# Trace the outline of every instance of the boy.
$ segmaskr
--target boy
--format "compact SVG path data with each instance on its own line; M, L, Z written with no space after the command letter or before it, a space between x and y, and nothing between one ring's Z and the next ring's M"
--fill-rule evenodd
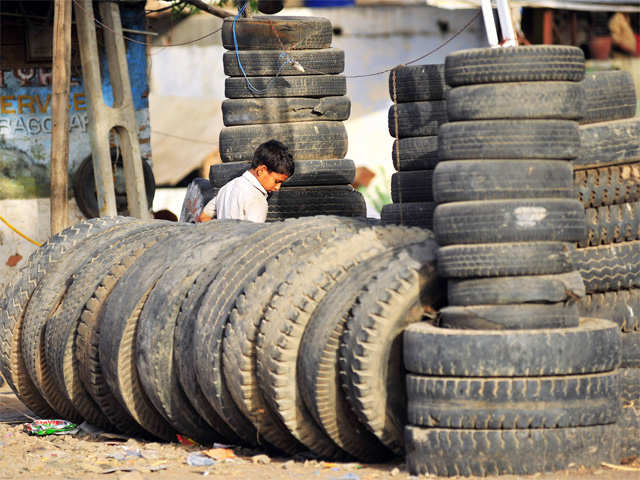
M283 182L293 175L295 167L292 156L285 145L275 140L269 140L258 147L255 151L250 169L238 177L230 181L221 188L215 198L205 205L197 220L199 222L205 222L214 218L247 220L260 223L265 222L268 208L267 201L267 194L279 190Z

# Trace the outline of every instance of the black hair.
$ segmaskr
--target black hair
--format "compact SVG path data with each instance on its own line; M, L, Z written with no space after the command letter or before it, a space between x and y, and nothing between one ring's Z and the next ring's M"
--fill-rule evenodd
M255 168L261 165L265 165L269 171L292 176L295 170L295 165L291 154L286 146L276 140L272 139L258 146L255 152L252 161L251 168Z

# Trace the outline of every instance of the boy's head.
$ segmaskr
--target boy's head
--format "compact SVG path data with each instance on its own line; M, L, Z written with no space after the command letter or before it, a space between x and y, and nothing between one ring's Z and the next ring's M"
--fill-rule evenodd
M268 192L278 191L283 183L294 173L295 165L292 156L285 145L275 140L269 140L258 147L254 154L251 167L255 176L263 187Z

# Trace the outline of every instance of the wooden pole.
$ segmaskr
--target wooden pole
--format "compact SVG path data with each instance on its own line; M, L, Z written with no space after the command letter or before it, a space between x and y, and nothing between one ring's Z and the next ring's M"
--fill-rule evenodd
M52 107L52 131L50 173L50 183L51 235L54 235L68 226L69 218L67 197L68 183L69 129L69 98L70 82L72 2L67 0L55 0L54 9L53 52Z

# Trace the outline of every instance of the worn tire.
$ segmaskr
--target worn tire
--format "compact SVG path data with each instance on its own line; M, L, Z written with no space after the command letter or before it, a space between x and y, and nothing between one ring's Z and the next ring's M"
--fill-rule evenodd
M282 50L325 49L330 47L332 39L332 26L329 19L317 17L265 16L253 16L246 18L238 18L236 24L236 33L239 50ZM222 33L222 43L225 49L234 51L235 47L233 36L233 25L234 17L228 17L223 20Z
M434 231L439 245L486 243L546 241L582 241L585 237L584 209L577 200L543 198L543 199L473 201L465 202L458 202L438 205L434 214Z
M340 160L308 160L295 162L295 173L283 184L283 188L305 186L346 185L353 183L356 169L353 160L342 159ZM220 188L249 169L251 165L249 162L231 162L229 163L211 165L209 173L209 181L213 188Z
M440 377L406 375L408 404L407 409L409 424L423 427L462 429L514 429L561 428L611 424L616 422L619 409L618 400L618 370L610 372L584 375L496 378Z
M438 139L439 147L438 154L441 160L494 159L574 159L581 154L581 136L577 122L564 120L479 120L477 121L451 122L441 126Z
M618 431L618 435L621 443L619 457L623 458L635 455L640 455L640 436L637 435L640 428L640 413L637 406L640 399L640 368L624 368L619 370L620 374L620 398L621 408L617 423Z
M397 172L392 175L391 180L391 195L393 203L418 202L433 202L433 191L432 187L433 181L433 170L421 170L417 171Z
M478 377L573 375L611 371L619 365L621 352L621 334L617 325L607 320L583 318L577 328L518 330L466 330L437 328L425 322L411 325L404 333L404 367L410 372L424 375ZM519 345L528 345L523 350Z
M447 288L448 302L450 306L485 305L502 305L522 303L553 303L577 300L585 296L585 290L582 278L576 270L565 274L490 278L478 278L461 280L457 279L449 279ZM595 315L588 316L600 318Z
M388 127L390 135L395 138L399 138L433 136L438 135L440 125L447 122L447 105L445 100L438 101L410 102L390 106L388 112ZM396 115L398 127L396 132Z
M611 425L550 429L494 430L481 430L405 427L408 472L415 475L426 474L441 476L484 476L510 474L523 475L563 470L575 465L599 468L602 462L617 462L619 443L616 425Z
M445 60L445 80L448 85L453 86L476 84L512 82L531 82L566 81L579 82L584 78L585 66L584 54L578 47L561 46L535 45L494 49L495 48L479 48L458 51L448 55Z
M585 114L580 123L587 124L629 118L635 116L637 105L637 100L634 82L629 72L620 70L612 71L595 72L587 74L582 82L585 96Z
M640 201L640 163L629 164L574 171L574 186L578 196L578 200L583 204L584 208L596 208L602 206L636 202Z
M572 167L568 162L553 160L466 160L440 162L433 173L433 190L434 198L437 203L446 203L464 201L527 198L575 198Z
M419 101L440 100L444 99L447 88L444 79L444 64L430 64L428 65L419 65L403 66L397 67L390 72L388 81L389 85L389 94L392 101L401 102L412 102ZM394 86L394 74L395 76L395 89Z
M572 261L583 278L587 293L614 291L624 289L640 288L640 240L622 243L577 249L572 252Z
M603 206L596 208L590 208L585 210L586 223L587 227L587 238L577 244L580 247L595 246L636 240L640 240L640 202L635 202L619 205Z
M446 104L449 121L482 120L509 119L553 119L578 120L584 116L585 106L585 94L581 83L575 82L527 82L515 83L502 83L464 86L454 88L448 91Z
M559 242L525 242L517 243L462 245L451 245L438 249L437 260L439 274L446 278L466 278L556 274L574 271L572 254L576 247L572 244Z
M346 96L346 77L339 75L308 75L304 76L252 77L246 79L242 77L228 77L225 81L225 97L232 99L276 97L294 97L317 98L339 96ZM248 87L248 80L253 88Z
M228 51L223 53L223 64L225 76L238 77L244 76L238 64L238 57L247 76L303 75L324 74L338 74L344 72L344 51L337 48L328 48L324 49L302 50L289 50L285 55L281 49L269 50L253 50L237 51ZM305 68L303 72L299 71L289 60L296 61Z
M381 210L381 220L383 224L392 224L425 228L431 230L433 227L433 213L436 207L435 202L408 202L400 204L392 204L384 205Z
M622 343L621 368L640 368L640 332L627 332L622 334Z
M417 137L401 139L394 141L392 149L392 160L394 167L397 171L404 171L425 170L434 169L439 160L438 151L438 136L428 136L426 137Z
M271 194L268 200L267 222L281 221L289 218L308 217L320 215L333 215L345 217L366 217L366 207L363 195L355 190L350 186L288 187Z
M635 163L640 159L640 116L628 119L617 120L581 126L579 129L581 146L580 155L572 161L574 169L581 169Z
M342 122L303 122L301 123L288 123L264 125L253 125L222 128L220 133L219 142L221 158L223 162L242 161L251 161L256 148L261 144L273 138L277 138L281 142L287 146L294 159L299 160L343 159L347 151L347 132Z
M623 332L636 331L640 330L640 290L636 289L623 290L589 294L582 298L577 303L581 316L608 319L619 325Z
M233 126L263 124L315 121L343 121L349 118L351 107L350 98L343 96L331 97L317 98L250 98L228 99L222 102L223 124L228 127Z

